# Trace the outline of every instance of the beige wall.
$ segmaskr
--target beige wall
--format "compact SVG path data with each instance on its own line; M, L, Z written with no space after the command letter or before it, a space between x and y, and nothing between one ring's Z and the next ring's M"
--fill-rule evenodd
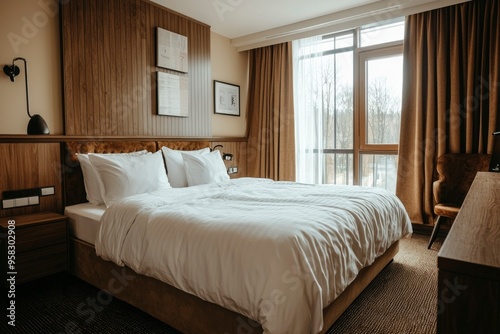
M27 59L31 114L40 114L46 121L52 134L63 134L62 115L61 77L58 4L56 0L2 0L2 11L0 11L0 65L2 69L0 73L0 134L26 134L26 129L29 119L26 113L26 103L24 82L24 65L22 61L17 61L16 65L20 67L21 72L13 84L3 72L3 66L12 63L12 59L16 57L22 57Z
M230 45L230 40L222 36L212 32L211 35L211 52L212 74L212 79L240 86L240 117L226 115L212 114L212 136L218 136L242 137L246 136L247 114L246 110L247 106L248 76L248 51L238 52L235 48ZM211 109L213 114L213 86L212 84L212 94Z
M13 57L25 57L28 61L31 114L39 114L44 118L53 134L63 134L62 92L61 79L60 38L58 9L56 0L2 0L4 10L0 11L0 65L2 69L5 64L11 64ZM220 35L211 33L211 42L212 79L226 82L240 86L240 100L241 117L218 115L212 115L212 135L223 137L241 137L246 136L247 52L237 52L235 48L230 45L230 40ZM23 63L19 61L15 64L21 67L21 73L12 84L7 76L0 72L0 134L26 134L26 127L29 120L26 110ZM209 108L213 112L213 92Z

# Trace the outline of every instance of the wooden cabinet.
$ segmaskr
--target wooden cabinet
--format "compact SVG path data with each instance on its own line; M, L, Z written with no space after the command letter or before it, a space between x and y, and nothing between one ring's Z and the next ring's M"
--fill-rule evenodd
M476 177L442 247L438 255L437 333L500 333L500 183L500 173L484 172L479 172Z
M16 284L25 282L55 273L68 270L69 266L68 255L68 246L67 217L56 213L48 212L0 218L1 237L0 240L2 256L2 274L8 276L8 273L14 273ZM8 259L13 259L15 263L9 262ZM13 251L12 245L15 245L15 253Z

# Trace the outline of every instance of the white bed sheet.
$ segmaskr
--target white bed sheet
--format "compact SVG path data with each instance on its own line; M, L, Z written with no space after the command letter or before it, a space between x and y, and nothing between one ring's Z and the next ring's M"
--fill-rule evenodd
M110 207L103 216L96 244L97 255L121 265L125 265L142 274L156 278L187 292L242 314L260 323L267 334L297 334L316 333L321 330L323 319L322 310L352 282L362 268L368 266L397 240L412 232L411 223L402 204L395 195L378 188L343 186L318 186L258 179L260 180L234 180L227 183L172 189L130 197Z
M100 220L106 209L105 204L95 205L88 203L83 203L66 207L64 213L69 219L70 235L93 245L95 245L95 241L100 227Z

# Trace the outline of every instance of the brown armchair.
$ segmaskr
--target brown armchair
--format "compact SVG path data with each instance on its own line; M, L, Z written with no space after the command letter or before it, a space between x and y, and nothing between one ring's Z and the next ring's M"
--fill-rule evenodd
M435 240L442 221L442 217L446 217L454 219L457 215L471 185L478 171L488 171L491 155L485 154L444 154L437 159L437 164L436 168L438 175L438 180L433 183L433 192L435 201L434 212L437 217L428 246L429 249Z

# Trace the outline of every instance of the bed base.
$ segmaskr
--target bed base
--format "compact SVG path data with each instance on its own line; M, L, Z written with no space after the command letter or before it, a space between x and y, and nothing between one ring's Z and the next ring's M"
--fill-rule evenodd
M244 316L214 304L182 291L158 280L136 273L128 267L121 267L109 261L104 261L96 255L94 246L78 239L70 238L71 273L75 276L140 309L183 333L238 334L242 333L249 334L263 333L261 325ZM347 308L394 257L399 249L399 241L397 241L371 265L361 270L357 277L340 296L324 309L324 324L321 333L325 333Z

